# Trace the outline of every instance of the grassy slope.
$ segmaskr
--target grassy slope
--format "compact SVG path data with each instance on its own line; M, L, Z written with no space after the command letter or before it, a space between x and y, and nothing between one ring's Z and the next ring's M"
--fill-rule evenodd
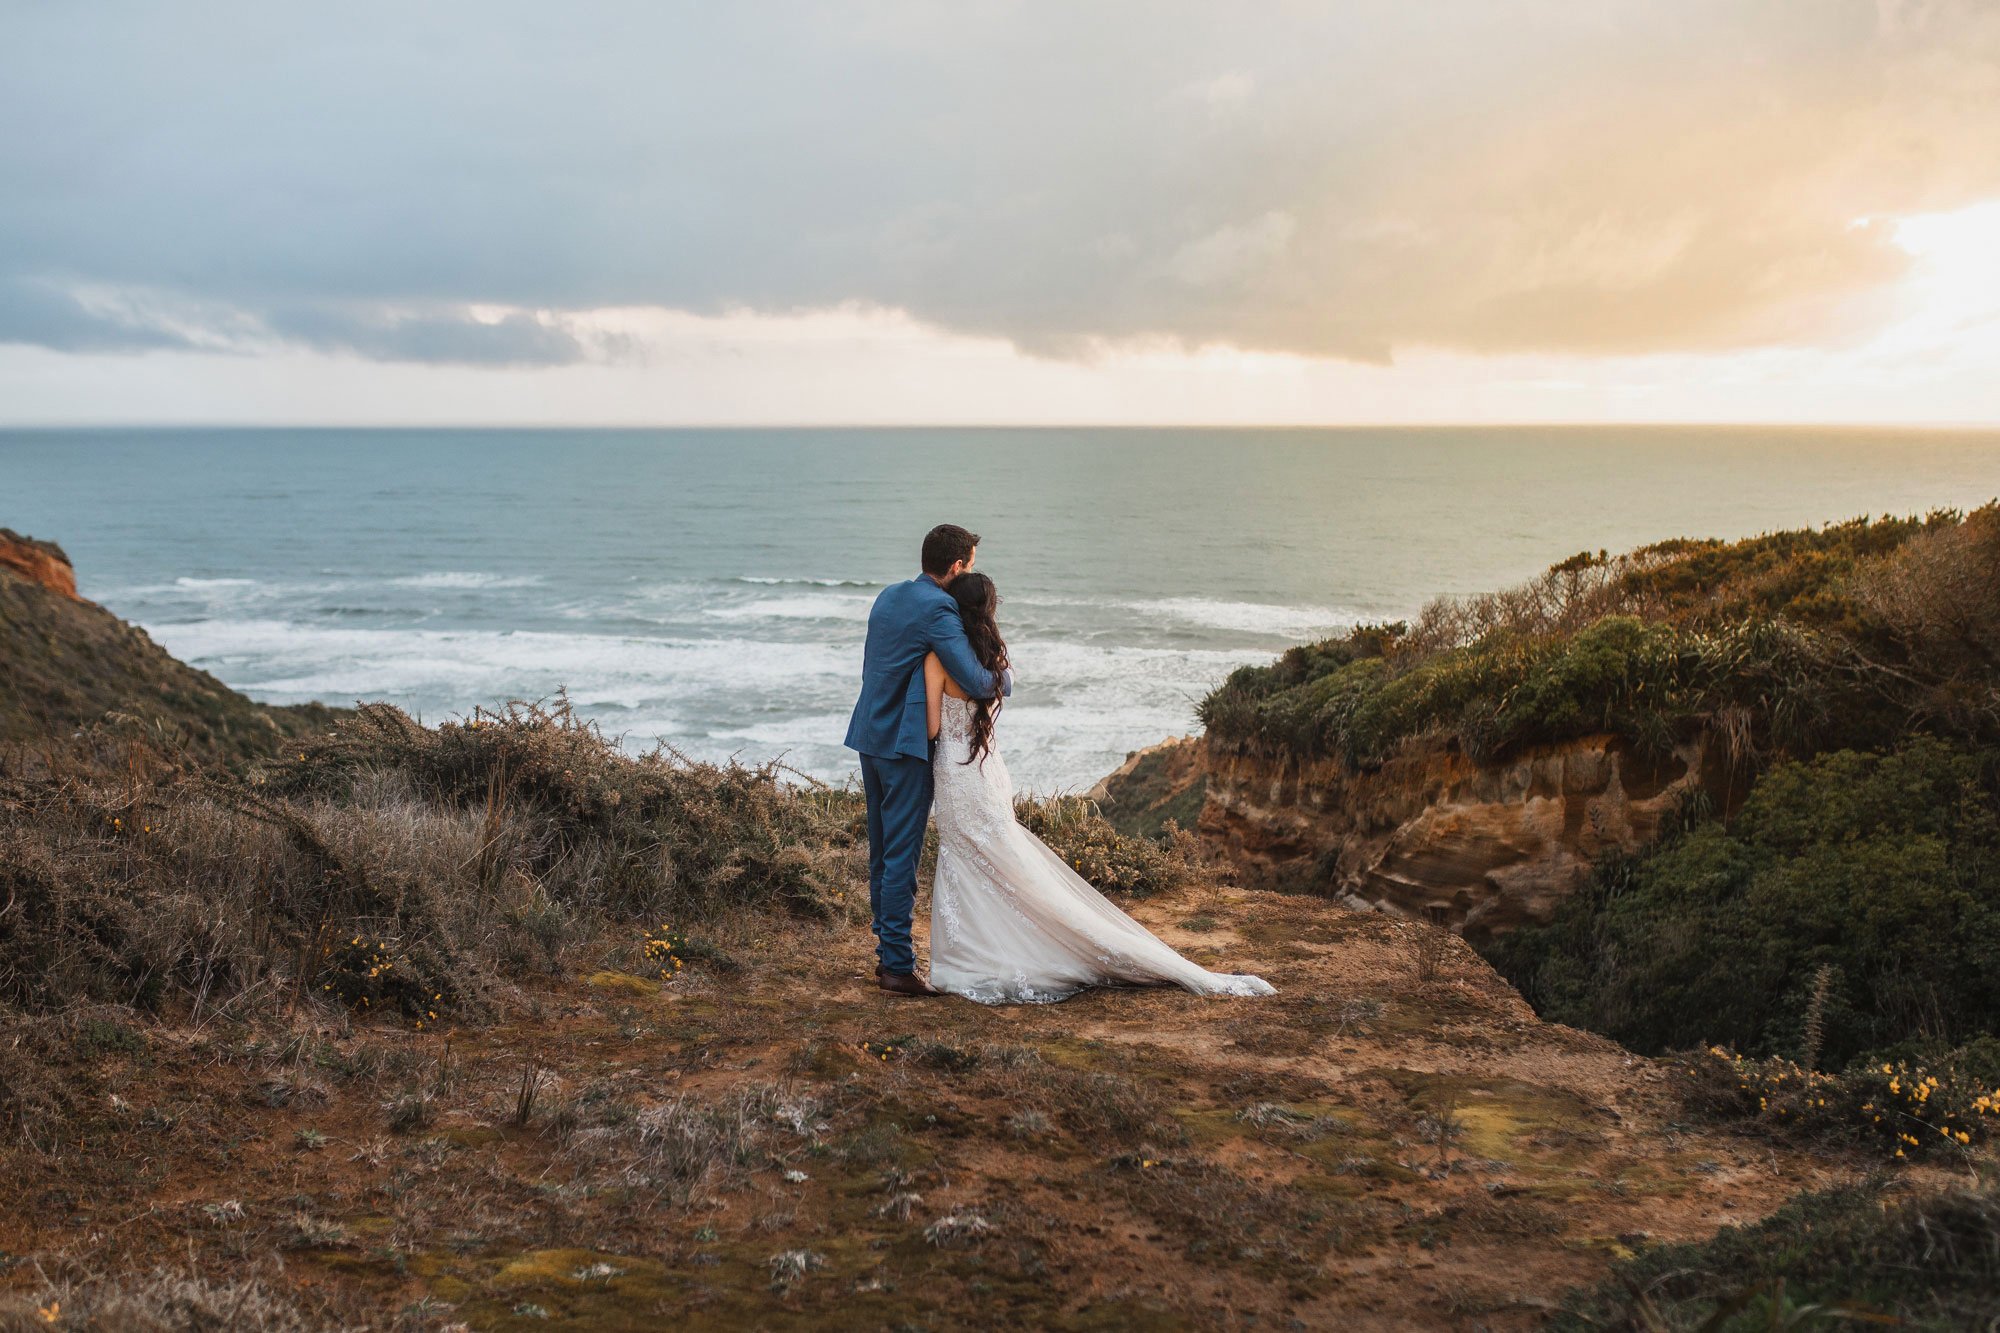
M144 633L93 603L63 597L0 567L0 745L39 747L51 738L112 725L134 729L186 749L197 759L239 764L273 753L287 738L325 730L338 713L319 704L288 707L257 705L207 674L175 660Z
M1370 767L1413 736L1442 735L1476 757L1503 755L1512 746L1611 731L1657 752L1702 731L1715 732L1735 755L1796 757L1842 745L1886 745L1914 728L1990 743L2000 741L2000 710L1993 695L2000 628L2000 504L1971 514L1850 522L1726 543L1670 541L1615 558L1585 553L1560 563L1530 585L1483 597L1434 602L1414 625L1364 627L1347 636L1291 650L1271 666L1240 669L1202 703L1209 739L1275 757L1337 758Z

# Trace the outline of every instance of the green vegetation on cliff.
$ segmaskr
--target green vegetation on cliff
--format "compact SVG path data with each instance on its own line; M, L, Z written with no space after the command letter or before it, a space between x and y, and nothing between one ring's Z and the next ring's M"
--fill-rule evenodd
M1922 519L1859 520L1733 542L1673 540L1618 557L1579 553L1524 587L1470 599L1434 601L1413 624L1360 627L1347 636L1290 650L1271 666L1241 668L1202 702L1200 713L1211 739L1276 758L1334 759L1369 768L1414 736L1445 736L1476 758L1498 756L1517 746L1610 731L1655 754L1706 731L1721 739L1731 758L1798 757L1833 747L1880 748L1914 729L1985 741L2000 739L1995 667L2000 636L2000 504L1965 515L1946 510Z
M1714 1042L1755 1057L1785 1057L1836 1072L1861 1057L1946 1059L1952 1047L2000 1029L2000 505L1966 515L1850 523L1729 544L1666 542L1615 562L1578 557L1526 589L1471 603L1439 603L1403 641L1449 642L1460 623L1479 627L1475 642L1377 667L1386 684L1369 702L1424 695L1422 682L1476 678L1455 696L1457 738L1473 750L1604 729L1649 745L1706 731L1745 797L1734 809L1700 792L1657 845L1603 862L1549 923L1491 941L1487 956L1546 1017L1603 1033L1649 1055ZM1269 717L1298 693L1296 686L1258 704Z
M1880 755L1841 750L1763 773L1734 819L1698 822L1641 855L1603 862L1587 885L1564 900L1551 924L1498 937L1487 955L1545 1018L1603 1033L1648 1055L1701 1043L1723 1043L1749 1055L1803 1058L1814 1044L1820 1068L1839 1069L1855 1058L1921 1040L1954 1044L2000 1029L2000 753L1967 751L1924 737ZM1808 1010L1819 1016L1817 1042L1808 1039ZM1812 997L1825 969L1825 991L1816 1009Z

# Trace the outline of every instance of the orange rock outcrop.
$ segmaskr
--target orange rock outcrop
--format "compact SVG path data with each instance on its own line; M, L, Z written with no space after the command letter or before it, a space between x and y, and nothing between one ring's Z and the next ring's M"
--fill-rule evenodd
M78 598L74 570L66 554L54 543L31 539L6 528L0 528L0 567L5 567L38 584L73 600Z

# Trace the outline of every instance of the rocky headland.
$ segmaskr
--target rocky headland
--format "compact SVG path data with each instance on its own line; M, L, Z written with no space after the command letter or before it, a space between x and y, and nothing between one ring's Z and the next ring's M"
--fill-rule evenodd
M1606 979L1567 963L1565 922L1590 946L1605 865L1626 865L1622 903L1657 900L1691 846L1703 885L1732 865L1757 886L1813 892L1846 857L1923 892L1954 855L1959 928L1924 934L1944 951L1992 937L1990 794L1964 734L1802 773L1782 747L1852 741L1880 712L1837 710L1843 732L1805 729L1789 712L1818 679L1793 638L1659 628L1605 606L1527 649L1484 634L1449 648L1437 626L1363 632L1237 677L1204 707L1206 733L1138 753L1088 800L1023 805L1021 817L1129 912L1203 966L1272 977L1277 997L1231 1003L1164 991L1095 991L1058 1006L995 1009L885 997L869 979L864 816L857 794L659 753L633 757L569 713L515 705L428 727L389 707L268 709L192 669L75 592L59 550L14 538L0 577L0 1020L0 1232L0 1328L525 1330L537 1327L851 1329L1693 1329L1725 1309L1783 1321L1805 1300L1861 1298L1919 1328L1956 1328L2000 1282L2000 1203L1979 1184L2000 1102L1976 1044L1933 1056L1910 1023L1992 1027L1972 974L1897 956L1898 921L1845 954L1769 931L1723 1004L1675 980L1590 1008ZM1820 931L1849 908L1754 913L1680 930L1667 912L1617 929L1717 941L1768 918ZM1923 1014L1877 1003L1872 958L1936 979ZM1478 942L1534 939L1545 963L1503 974L1438 920ZM1940 731L1981 718L1974 674L1927 713ZM1747 1057L1692 1046L1736 1007ZM1536 1013L1555 994L1598 1032ZM1636 1016L1654 1024L1623 1045L1600 1034Z

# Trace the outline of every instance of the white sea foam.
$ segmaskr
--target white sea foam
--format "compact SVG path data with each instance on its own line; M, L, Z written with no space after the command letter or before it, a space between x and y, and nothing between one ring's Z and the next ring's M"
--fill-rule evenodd
M178 657L211 669L227 665L229 678L254 694L300 698L397 697L440 689L460 707L525 693L548 692L561 686L619 701L661 700L717 689L736 691L780 688L821 677L859 678L859 649L826 644L648 638L525 631L377 629L303 625L273 620L214 620L149 627L157 639Z
M821 595L764 599L740 605L706 608L703 614L717 619L736 620L763 618L817 620L830 619L866 621L873 601L863 596Z
M544 581L541 575L502 575L490 573L459 571L439 571L387 580L393 586L430 589L486 589L519 588L538 586Z
M185 589L211 589L256 586L260 581L246 578L210 578L206 579L183 576L175 579L173 586Z
M748 743L775 751L792 747L836 745L844 738L852 710L848 707L837 710L787 717L781 720L761 721L742 726L713 728L707 735L714 741Z
M757 576L737 576L731 581L756 585L878 588L885 586L877 581L837 578L813 578Z
M1296 606L1183 597L1132 602L1125 604L1143 614L1167 617L1190 624L1239 632L1294 637L1316 633L1329 633L1355 625L1362 618L1351 612L1329 607Z
M250 617L220 618L148 627L167 649L269 702L388 700L434 719L513 698L543 698L565 688L573 705L639 750L659 739L698 759L762 761L782 755L790 765L823 781L845 782L856 768L855 756L841 745L861 672L859 643L731 637L707 638L478 629L370 628ZM1130 749L1194 728L1194 703L1236 665L1269 657L1262 649L1220 650L1093 643L1060 636L1029 635L1013 642L1018 690L1003 712L1003 745L1018 784L1025 790L1079 789L1116 766Z

